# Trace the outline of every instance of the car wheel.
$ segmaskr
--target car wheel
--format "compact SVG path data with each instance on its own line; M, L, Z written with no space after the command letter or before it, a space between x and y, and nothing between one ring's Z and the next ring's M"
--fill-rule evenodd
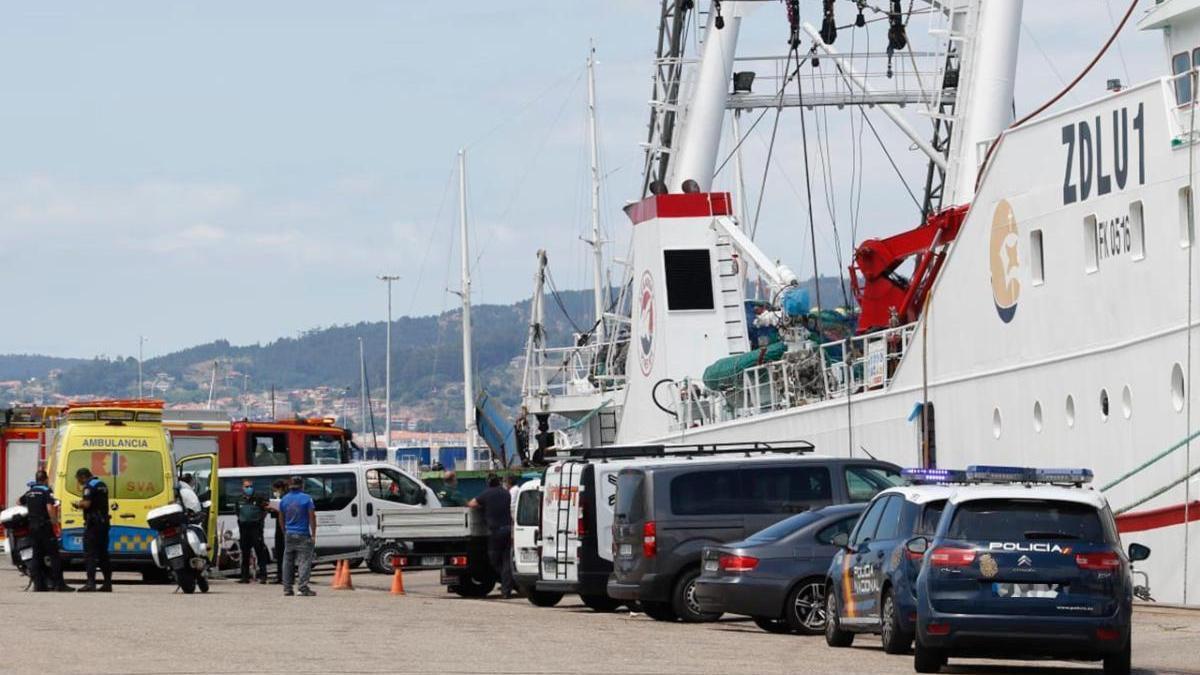
M753 617L753 622L761 629L767 632L777 634L784 634L791 633L792 629L790 625L787 621L762 617Z
M884 593L881 610L881 640L884 651L889 654L906 654L913 640L913 635L903 630L900 624L900 619L892 591L890 589Z
M622 602L607 595L595 594L581 594L580 597L584 605L596 612L609 613L614 611L621 606Z
M837 596L833 591L826 593L826 611L825 636L827 644L832 647L848 647L852 645L855 635L843 629L840 623Z
M700 574L699 569L691 569L683 572L676 582L671 603L675 614L686 623L699 623L716 621L722 613L712 612L705 612L700 609L695 593L696 582Z
M530 587L525 593L526 597L531 604L538 607L552 607L556 605L560 602L564 595L563 593L557 592L539 591Z
M800 582L788 595L785 608L784 618L791 630L806 635L819 635L825 630L826 616L825 583L819 579L808 579Z
M1124 648L1121 652L1105 657L1103 663L1103 672L1107 675L1128 675L1131 671L1131 646L1128 641Z
M395 571L392 565L393 558L404 554L404 549L398 544L389 542L382 545L375 550L370 559L369 566L373 572L381 574L391 574Z
M671 604L663 602L642 601L640 604L643 612L652 619L659 621L672 622L676 621L678 617L674 611Z
M918 640L914 652L914 670L919 673L938 673L942 666L946 664L947 660L945 653L939 649L924 647Z

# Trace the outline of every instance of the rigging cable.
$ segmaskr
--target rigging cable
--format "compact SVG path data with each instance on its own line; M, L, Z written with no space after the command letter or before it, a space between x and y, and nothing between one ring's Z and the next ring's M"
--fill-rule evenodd
M797 76L797 88L800 104L798 109L800 116L806 192L807 196L806 202L809 228L813 269L813 282L816 305L819 310L816 316L816 328L818 335L822 334L820 311L824 309L820 295L820 278L817 259L815 232L815 223L812 202L811 179L809 164L809 155L805 115L803 105L803 91L802 84ZM797 72L800 68L799 39L800 20L799 11L799 0L788 0L787 5L788 20L791 33L789 60L793 55L797 62Z

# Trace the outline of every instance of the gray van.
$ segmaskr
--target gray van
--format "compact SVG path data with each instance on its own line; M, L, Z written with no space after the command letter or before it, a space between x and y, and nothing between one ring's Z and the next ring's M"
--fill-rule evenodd
M693 594L704 547L736 541L796 513L833 504L866 502L883 489L902 484L898 465L874 460L765 453L733 456L697 456L647 460L646 464L625 468L618 474L613 528L614 544L614 571L607 584L608 594L615 599L639 602L644 613L658 620L696 622L715 620L719 615L702 612Z

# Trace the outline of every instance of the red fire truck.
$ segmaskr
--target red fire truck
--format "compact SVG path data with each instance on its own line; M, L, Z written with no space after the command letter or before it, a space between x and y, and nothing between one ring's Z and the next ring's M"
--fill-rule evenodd
M200 453L214 453L218 455L220 468L301 464L336 464L350 462L351 431L336 426L333 418L300 418L271 421L231 421L226 413L219 411L195 410L164 410L164 426L171 432L174 454L178 457Z
M15 505L18 498L26 492L28 482L32 480L36 471L45 463L47 445L62 408L54 406L19 406L0 411L0 510ZM4 538L3 528L0 526L0 545Z

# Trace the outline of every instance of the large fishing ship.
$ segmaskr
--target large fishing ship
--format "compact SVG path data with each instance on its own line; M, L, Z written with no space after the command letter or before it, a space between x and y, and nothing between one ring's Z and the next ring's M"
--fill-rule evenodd
M597 327L569 348L550 348L540 341L541 302L534 304L523 397L540 446L809 440L827 454L876 457L907 465L958 467L976 463L1090 467L1117 514L1124 538L1155 549L1146 565L1158 600L1200 603L1200 543L1189 525L1200 513L1192 452L1197 432L1192 412L1197 300L1193 179L1196 161L1196 67L1200 65L1200 2L1163 0L1138 11L1133 1L1116 27L1162 32L1164 76L1126 87L1114 82L1106 94L1081 106L1013 118L1022 7L1021 0L957 0L918 2L936 49L918 53L907 42L914 3L891 2L872 11L871 3L824 1L819 28L802 20L799 1L783 1L791 51L764 64L737 55L738 33L749 20L785 22L779 3L714 1L705 13L690 2L663 0L643 197L625 208L633 228L620 294L614 300L597 284ZM911 230L857 244L849 271L854 307L832 311L754 242L754 219L736 180L733 194L712 188L724 133L736 155L743 111L798 107L803 117L819 106L868 106L876 119L886 115L928 159L922 216ZM838 51L838 32L886 28L887 52L857 57ZM933 131L920 132L902 107L917 110ZM870 56L888 63L869 72L857 65ZM754 67L768 92L753 93Z

